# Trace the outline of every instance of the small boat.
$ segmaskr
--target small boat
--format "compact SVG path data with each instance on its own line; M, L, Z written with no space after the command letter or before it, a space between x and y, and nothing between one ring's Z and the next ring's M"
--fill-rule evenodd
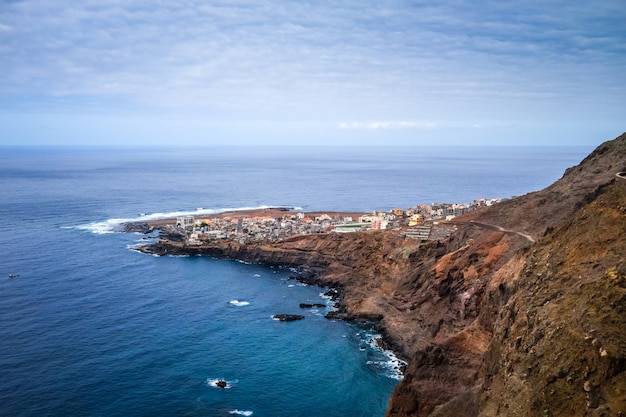
M15 274L11 273L10 275L9 273L9 278L15 278L19 276L19 274Z

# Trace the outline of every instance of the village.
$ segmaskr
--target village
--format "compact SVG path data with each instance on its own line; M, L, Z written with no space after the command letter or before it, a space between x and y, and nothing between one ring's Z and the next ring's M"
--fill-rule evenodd
M204 218L200 217L186 216L177 217L175 228L185 235L185 243L189 245L198 245L218 239L228 239L242 243L265 242L275 242L297 234L310 234L332 232L341 233L359 231L392 229L401 231L404 237L425 241L445 239L454 230L454 226L446 223L457 216L498 203L500 198L475 200L470 204L443 204L419 205L405 210L395 209L388 211L375 211L370 214L355 214L331 212L323 213L294 212L286 210L277 215L263 214L249 217L224 215Z

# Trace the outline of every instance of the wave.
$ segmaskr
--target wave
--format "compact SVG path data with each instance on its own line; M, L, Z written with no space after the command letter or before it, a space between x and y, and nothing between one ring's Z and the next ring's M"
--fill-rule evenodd
M232 386L238 382L238 380L230 381L220 378L210 379L210 378L206 380L207 385L217 388L224 389L228 389L232 388ZM221 383L225 383L226 385L221 386L220 382Z
M357 337L363 337L365 338L364 342L368 345L371 351L378 352L383 355L384 359L382 360L368 360L366 364L372 365L380 369L384 369L387 377L398 380L402 380L404 376L404 370L408 363L398 358L393 351L381 347L380 342L381 335L367 331L362 334L357 334ZM363 345L361 345L360 350L365 350Z
M71 229L82 230L97 234L106 234L123 232L123 225L127 223L145 222L159 220L175 218L181 216L190 216L213 215L229 212L234 212L252 210L257 210L273 208L278 208L298 210L298 207L282 206L264 206L212 209L198 208L194 210L184 211L161 212L148 214L142 213L138 217L120 218L113 218L107 220L71 226L62 226L63 229Z
M229 304L239 307L246 306L250 304L250 302L246 301L240 301L235 299L230 301Z
M373 365L378 368L382 368L386 370L387 377L398 380L403 380L403 370L407 365L407 363L395 357L395 355L391 354L389 359L385 361L380 361L368 360L366 363L369 365Z
M229 411L229 414L241 415L245 416L249 416L253 415L253 412L251 411L245 411L236 409L234 410Z

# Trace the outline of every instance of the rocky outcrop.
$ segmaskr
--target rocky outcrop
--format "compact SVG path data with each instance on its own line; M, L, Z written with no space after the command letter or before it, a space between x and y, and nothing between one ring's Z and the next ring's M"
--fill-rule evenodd
M224 241L186 248L182 242L160 242L144 249L155 254L199 254L240 259L251 262L302 267L308 272L298 279L333 288L339 309L328 314L334 317L375 322L386 344L409 363L403 381L395 388L386 416L592 416L626 416L626 224L626 182L615 174L626 171L626 134L600 146L578 166L568 169L560 180L544 190L498 204L489 209L456 220L457 231L442 241L420 243L390 231L294 236L279 243L242 245Z
M314 304L306 303L301 303L300 302L299 307L304 309L318 307L318 308L322 308L326 307L326 305L321 303L312 303Z
M123 232L128 233L137 233L146 234L152 232L153 228L146 222L130 222L128 223L124 223L122 227L123 227Z
M305 317L301 315L289 314L276 314L271 317L274 319L283 322L288 322L292 321L303 320Z

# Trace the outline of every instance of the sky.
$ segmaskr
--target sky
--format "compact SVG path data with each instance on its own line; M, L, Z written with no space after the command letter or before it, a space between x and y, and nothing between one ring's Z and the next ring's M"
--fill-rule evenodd
M426 145L595 145L626 132L626 6L623 0L402 1L302 0L162 0L0 0L0 145L351 145L355 146Z

